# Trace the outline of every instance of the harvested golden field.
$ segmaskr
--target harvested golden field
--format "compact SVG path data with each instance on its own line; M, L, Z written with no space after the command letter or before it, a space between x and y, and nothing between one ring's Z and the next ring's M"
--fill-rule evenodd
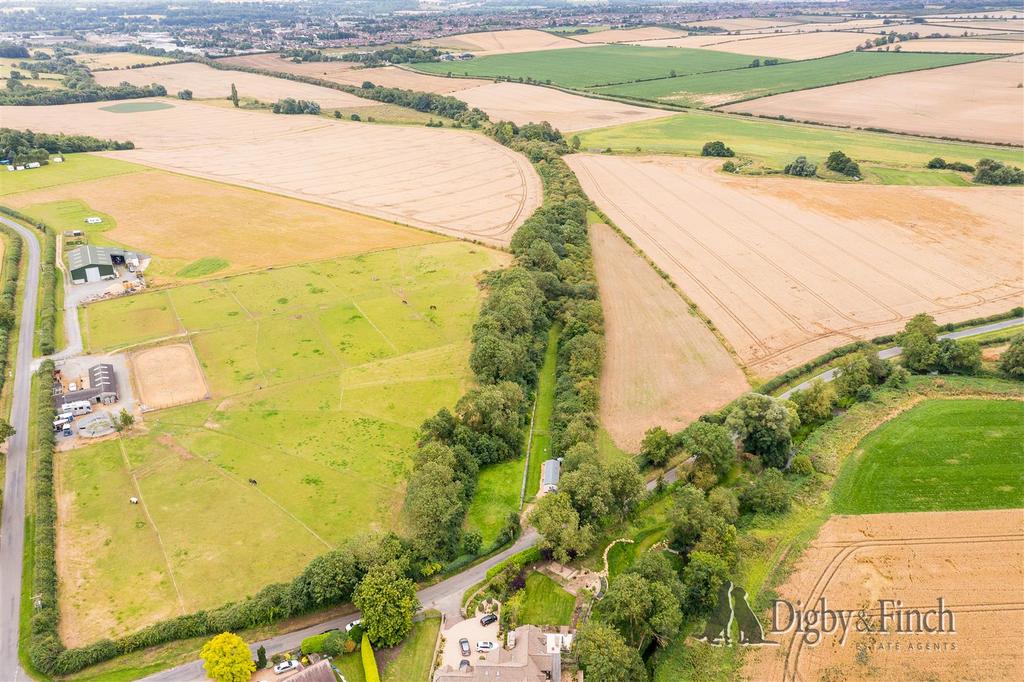
M777 28L797 24L793 20L781 19L739 18L723 18L698 21L685 23L687 26L704 27L716 27L728 32L747 31L757 31Z
M173 61L172 58L126 52L107 52L105 53L80 53L73 56L74 61L84 65L94 71L115 69L125 69L140 64L154 65Z
M638 41L647 41L682 37L688 34L684 31L654 26L624 29L614 29L571 36L571 40L592 44L613 43L630 43Z
M1024 52L1024 33L1015 39L1002 40L1004 39L966 38L920 39L897 43L903 52L952 52L998 54L1012 54Z
M1022 77L1022 64L1019 58L1005 58L888 76L772 96L724 107L726 111L772 116L784 115L790 118L847 126L881 128L898 132L991 142L1024 144L1024 126L1021 122L1021 113L1024 109L1024 89L1017 87Z
M634 41L630 43L637 46L660 47L701 48L726 43L732 43L736 41L745 39L749 36L726 34L711 34L703 35L698 34L680 37L643 41Z
M787 681L827 679L934 680L1008 680L1024 678L1024 575L1024 510L998 510L994 511L934 512L831 517L796 566L795 571L778 591L779 597L809 610L819 607L824 598L829 609L855 612L845 641L837 630L812 644L793 632L771 633L771 613L763 617L766 639L779 642L778 646L751 647L744 669L744 678ZM886 632L881 632L881 600L898 600L909 620L899 633L896 619L886 618ZM936 612L925 621L932 629L941 625L946 632L914 632L918 619L908 610L936 610L941 597L946 615L941 622ZM786 627L788 612L784 605L779 607L778 629ZM897 605L889 603L885 609L891 614Z
M40 107L0 107L0 117L11 127L133 140L138 148L104 155L191 175L267 191L380 217L454 236L502 245L541 201L541 182L527 159L484 136L464 131L348 122L310 116L288 116L165 100L139 100L132 102L168 104L159 110L125 113L103 110L104 103Z
M586 97L540 86L504 82L484 85L459 92L457 96L472 107L477 107L487 112L492 120L509 120L519 124L547 121L563 132L602 127L668 116L674 112L630 105L612 101Z
M748 390L749 386L740 368L703 321L691 312L682 297L641 257L607 225L594 225L591 229L591 240L605 321L605 352L600 391L601 423L618 446L628 451L637 451L646 429L659 425L674 433L703 414L716 410Z
M853 50L865 41L865 35L860 33L825 31L803 33L789 33L762 37L732 36L733 40L709 43L700 46L719 51L796 60L816 58Z
M310 62L296 63L288 59L284 59L277 53L265 53L221 58L216 62L228 65L262 69L319 78L327 80L335 80L334 76L357 68L361 65L356 62L333 61L325 62Z
M916 313L929 312L942 323L998 313L1019 304L1024 291L1021 239L1024 227L1024 188L953 188L856 185L777 178L736 177L717 172L721 162L673 157L632 157L577 154L566 157L588 194L695 302L736 349L742 361L761 376L769 377L850 341L898 331Z
M238 272L439 241L436 235L374 218L292 198L162 171L146 170L6 196L3 201L18 209L59 201L79 201L117 221L115 227L100 234L99 239L128 246L156 257L148 273L150 284L164 284L194 277L176 274L198 258L222 260L225 265L208 273L217 277ZM203 244L200 254L194 246Z
M489 31L461 34L419 41L420 44L473 52L479 56L493 54L502 54L543 50L583 47L583 43L561 37L542 31L530 29L512 29L514 30Z
M287 97L318 102L323 107L339 107L368 106L376 103L340 91L279 78L243 72L220 70L202 64L189 62L122 71L101 72L94 75L99 85L112 86L124 81L140 86L155 83L163 85L171 96L181 90L190 89L196 99L213 98L227 99L231 92L231 85L235 84L240 97L257 99L262 102L272 103Z

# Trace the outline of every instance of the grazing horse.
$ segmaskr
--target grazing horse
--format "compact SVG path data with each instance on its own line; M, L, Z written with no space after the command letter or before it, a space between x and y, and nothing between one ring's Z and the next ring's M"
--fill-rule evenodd
M249 478L248 481L250 485L255 486L258 484L257 480L253 478Z

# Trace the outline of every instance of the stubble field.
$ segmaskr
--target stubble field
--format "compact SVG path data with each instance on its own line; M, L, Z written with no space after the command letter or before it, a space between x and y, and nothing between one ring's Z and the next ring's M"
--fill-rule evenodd
M1024 35L1006 34L1008 39L957 38L927 39L912 40L898 43L902 52L954 52L996 54L1010 54L1024 52Z
M541 50L563 49L581 47L581 43L567 39L542 31L530 29L511 29L513 30L489 31L461 34L420 41L420 44L471 52L479 56L485 55L514 53Z
M732 36L726 41L716 39L707 41L707 49L744 54L753 54L784 59L799 60L823 57L852 50L865 41L866 36L860 33L829 31L819 31L806 33L789 33L763 37L739 36Z
M435 234L314 203L157 170L100 157L77 154L68 156L64 164L45 167L54 187L7 195L4 202L61 230L83 229L93 244L126 246L155 257L146 275L151 285L171 284L206 275L223 275L256 269L345 256L356 253L428 243L442 239ZM101 225L85 225L84 216L100 214L105 219ZM61 178L80 179L92 170L96 179L64 183ZM221 265L217 269L195 268L214 259Z
M625 241L607 225L592 225L590 234L605 320L606 343L600 390L601 423L618 446L628 451L637 451L645 430L661 425L674 433L701 415L718 409L749 389L748 383L735 361L701 319L689 311L687 304Z
M188 332L212 399L146 414L145 425L132 436L59 455L61 539L58 553L62 584L62 633L69 646L132 631L164 616L214 606L252 593L267 583L291 579L312 557L363 531L397 529L409 460L420 422L442 406L452 406L469 384L469 331L480 304L476 280L482 271L507 264L507 256L471 244L448 242L272 270L92 304L81 314L88 348L120 346ZM126 582L142 580L147 589L123 590ZM139 495L142 505L127 506L130 495Z
M236 86L240 98L252 98L269 104L287 97L318 102L323 108L373 106L374 102L332 89L258 74L236 71L218 70L203 64L187 62L121 71L98 72L95 77L99 85L114 86L124 81L140 86L156 83L163 85L171 96L182 90L191 90L195 99L214 98L226 99L230 94L232 83Z
M135 141L137 150L104 153L104 155L376 216L446 234L504 246L515 230L541 201L540 180L527 159L482 135L462 131L355 123L308 116L288 116L179 102L161 110L127 114L102 111L102 103L43 107L1 107L0 114L8 126L48 132L64 132Z
M836 125L877 128L914 134L1024 145L1024 129L1019 116L1024 107L1024 89L1019 88L1024 62L1016 57L884 77L764 98L725 107L725 111L750 113L763 116L780 116Z
M1019 210L1022 194L1018 188L897 188L832 184L816 186L812 194L800 180L742 178L717 173L718 162L683 159L574 155L566 157L588 195L697 303L735 348L741 360L760 376L769 377L844 343L898 331L912 315L927 311L943 323L1002 312L1016 304L1024 291L1020 242L1024 219Z
M752 648L743 671L746 678L792 681L807 679L928 679L932 680L1019 679L1024 675L1024 655L1018 645L1024 637L1024 509L990 511L910 513L831 517L796 566L794 573L778 591L780 598L812 606L825 597L831 609L867 610L869 621L878 627L879 599L900 600L906 609L936 609L938 597L954 615L955 634L885 634L852 628L844 646L837 635L827 635L813 647L791 633L767 637L780 645Z

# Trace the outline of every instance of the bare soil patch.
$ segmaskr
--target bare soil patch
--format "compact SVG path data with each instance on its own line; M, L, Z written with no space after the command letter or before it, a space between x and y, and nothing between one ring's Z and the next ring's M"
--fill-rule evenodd
M421 44L464 50L480 55L500 54L581 47L586 45L542 31L530 29L514 29L510 30L480 32L461 34L422 41Z
M648 254L711 319L741 357L758 375L771 376L849 341L895 332L913 315L926 311L944 323L992 314L1016 305L1024 291L1020 238L1024 225L1020 207L1024 192L1019 188L946 188L829 184L781 178L743 178L718 173L719 162L665 157L624 157L577 154L566 157L590 197Z
M133 140L138 149L105 155L187 174L281 194L364 213L463 238L502 245L541 201L541 182L526 158L481 135L466 131L349 122L310 116L287 116L177 101L172 107L154 111L115 114L101 110L104 103L42 107L1 107L0 114L7 126L50 132L63 132Z
M99 85L113 86L125 81L139 86L157 83L164 86L170 95L186 89L192 90L194 98L227 98L231 91L231 85L235 84L240 97L251 97L263 102L272 103L287 97L318 102L323 107L338 107L369 106L376 103L340 91L285 79L238 71L218 70L202 64L189 62L127 70L100 72L94 74Z
M859 127L874 127L900 132L983 141L1024 144L1024 127L1021 123L1021 113L1024 109L1024 89L1017 87L1022 77L1022 64L1012 57L895 75L772 96L724 107L728 111L770 116L784 115L793 119Z
M145 410L153 410L197 401L209 396L206 382L191 344L173 344L145 349L132 354L130 360L133 376L138 389L140 403Z
M829 31L817 31L806 33L788 33L763 37L733 36L731 41L717 41L700 46L719 51L742 54L797 60L822 57L853 50L868 38L860 33Z
M799 680L818 679L914 679L949 680L1016 679L1024 678L1024 654L1019 645L1024 638L1024 510L993 511L908 513L832 517L823 527L785 584L778 590L780 598L813 606L824 596L830 609L865 609L877 626L880 599L899 599L906 609L935 609L940 596L953 615L956 633L934 634L862 632L853 626L844 645L839 637L826 635L814 646L789 633L767 636L781 645L753 649L746 660L745 679Z
M703 414L719 408L750 388L735 361L701 319L691 312L682 297L612 229L604 224L591 227L591 240L606 326L606 348L601 380L601 421L618 446L628 451L636 451L647 428L660 424L672 431L680 429Z
M487 112L493 120L510 120L518 124L547 121L563 132L588 129L669 116L674 112L629 105L607 100L589 98L545 87L505 82L484 85L459 92L458 98Z

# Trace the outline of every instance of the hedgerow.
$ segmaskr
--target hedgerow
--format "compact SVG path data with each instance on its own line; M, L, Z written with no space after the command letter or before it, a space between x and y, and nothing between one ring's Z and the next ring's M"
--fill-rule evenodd
M16 313L16 297L22 249L21 237L16 231L5 225L0 224L0 230L9 237L4 258L2 289L0 289L0 310L9 311L13 317ZM13 323L9 328L5 326L0 326L0 389L2 391L6 377L10 336L14 329Z
M42 297L40 303L38 333L40 352L44 355L52 354L55 349L55 328L57 316L56 301L56 288L60 280L59 272L56 268L56 232L45 223L5 206L0 206L0 212L23 223L29 224L43 233L42 244L41 273Z

